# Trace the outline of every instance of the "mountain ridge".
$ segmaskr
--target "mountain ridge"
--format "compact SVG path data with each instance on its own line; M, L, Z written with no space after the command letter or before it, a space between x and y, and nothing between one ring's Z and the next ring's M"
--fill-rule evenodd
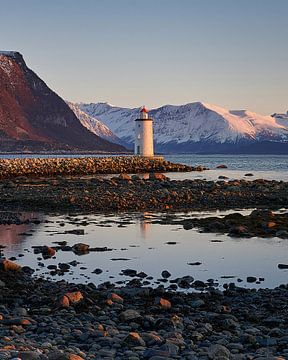
M243 148L254 143L266 145L269 140L272 143L283 143L282 149L287 145L287 154L288 152L288 127L279 122L275 117L262 115L256 113L248 110L229 110L219 106L201 102L196 102L180 105L166 105L150 110L149 113L154 120L155 147L157 151L163 152L167 151L180 152L190 151L194 152L208 150L213 153L213 147L219 151L239 151ZM78 105L83 111L105 123L113 132L131 147L134 141L134 121L139 115L140 108L131 108L112 106L107 103L79 103Z

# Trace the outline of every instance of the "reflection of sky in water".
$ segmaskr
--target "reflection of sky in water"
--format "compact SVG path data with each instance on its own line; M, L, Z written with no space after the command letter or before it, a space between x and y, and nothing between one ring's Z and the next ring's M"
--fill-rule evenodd
M81 256L77 256L72 252L57 252L56 259L44 260L45 265L76 260L82 264L72 268L74 275L65 275L66 279L78 282L95 282L96 284L109 280L113 281L127 279L117 274L123 269L130 268L145 272L159 279L162 270L166 269L172 273L172 278L187 275L191 275L196 279L205 281L210 278L218 279L220 283L235 281L239 277L245 280L247 276L265 277L262 287L274 287L282 283L287 283L288 271L276 268L279 263L287 263L288 247L288 241L276 238L270 239L253 238L249 239L232 239L224 235L208 234L202 234L194 230L184 230L180 225L168 225L150 224L150 218L155 219L155 214L141 214L141 220L134 215L110 216L97 215L91 216L78 216L70 219L64 216L49 216L44 219L53 222L36 225L21 226L13 225L0 225L0 243L8 245L4 252L7 257L16 256L22 252L26 255L16 260L21 264L37 268L37 255L23 249L30 249L34 245L47 245L54 246L53 242L66 240L70 246L80 241L95 247L106 247L115 249L109 252L94 252ZM64 230L83 228L86 235L80 236L69 234L63 234ZM88 226L70 224L77 218L79 224L84 220L88 220ZM104 272L99 275L90 273L96 268L101 268ZM190 266L186 263L199 261L203 264L199 266ZM112 261L111 258L128 258L128 261ZM221 276L235 276L235 279L221 279ZM32 234L32 236L22 235L15 235L22 232ZM176 242L176 245L167 245L166 242ZM178 218L192 215L179 214ZM87 267L87 270L80 270L80 266ZM208 211L200 216L210 215ZM220 240L223 242L211 242L211 240ZM65 222L65 227L60 226L61 222ZM45 268L36 273L46 272ZM247 286L246 280L240 285ZM220 215L229 212L216 212ZM200 214L193 212L193 217ZM90 276L90 280L83 276ZM109 279L109 275L116 278Z

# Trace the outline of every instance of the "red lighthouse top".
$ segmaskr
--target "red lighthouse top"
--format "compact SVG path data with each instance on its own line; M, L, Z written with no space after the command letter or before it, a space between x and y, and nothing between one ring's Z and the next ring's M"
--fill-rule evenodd
M145 112L143 113L148 113L148 111L145 106L143 106L140 111L141 113Z

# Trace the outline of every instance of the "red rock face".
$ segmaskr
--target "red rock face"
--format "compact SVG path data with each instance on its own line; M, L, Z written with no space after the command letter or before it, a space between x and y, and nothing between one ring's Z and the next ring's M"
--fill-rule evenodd
M37 133L36 129L33 128L27 119L25 112L25 108L32 106L35 100L28 86L22 70L16 61L7 56L0 55L0 129L9 137L19 140L28 140L26 139L45 141L50 141Z
M119 145L113 144L93 134L82 125L67 104L55 93L31 70L27 67L21 54L16 52L9 54L0 54L0 151L26 150L42 150L57 149L113 151L122 151L125 149Z

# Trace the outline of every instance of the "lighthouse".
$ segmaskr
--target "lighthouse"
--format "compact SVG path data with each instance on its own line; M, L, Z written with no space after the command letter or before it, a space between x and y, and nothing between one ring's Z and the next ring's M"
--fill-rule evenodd
M153 120L149 117L148 110L143 106L140 111L140 115L138 119L135 120L135 152L134 150L135 155L147 157L154 157L153 134Z

